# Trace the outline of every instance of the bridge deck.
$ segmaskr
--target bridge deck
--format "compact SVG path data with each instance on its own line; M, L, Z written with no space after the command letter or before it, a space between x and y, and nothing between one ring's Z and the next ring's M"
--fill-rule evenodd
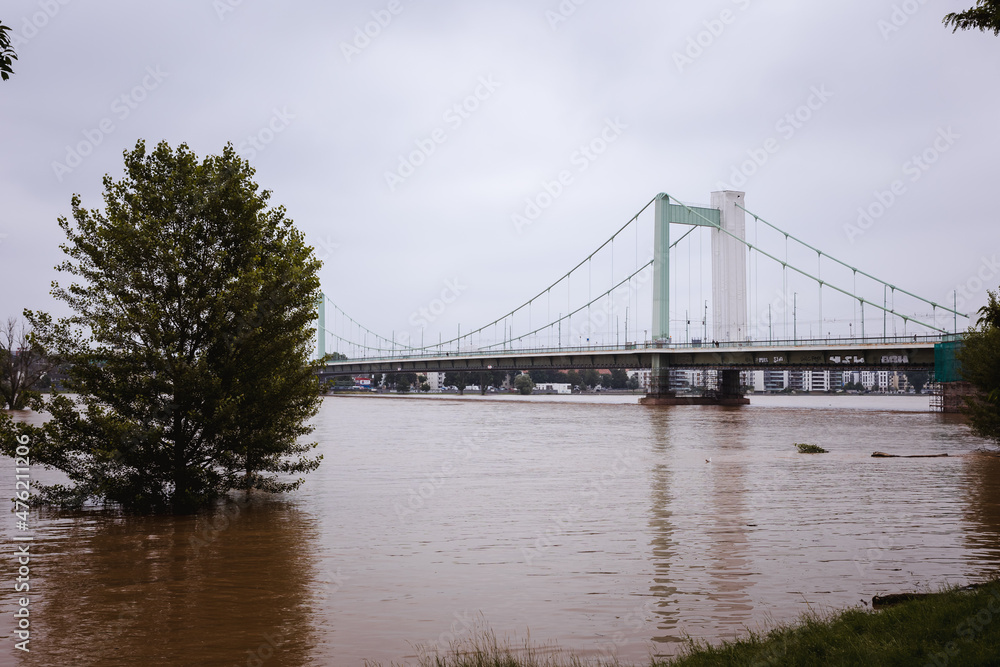
M621 346L500 350L471 350L459 352L441 352L373 358L340 360L327 365L320 375L327 376L372 373L512 370L614 368L643 369L652 367L654 357L659 357L663 365L680 369L724 369L747 370L772 369L866 369L925 370L934 368L934 346L942 340L940 336L912 336L907 337L852 339L829 339L770 342L724 343L704 345L652 343L626 344Z

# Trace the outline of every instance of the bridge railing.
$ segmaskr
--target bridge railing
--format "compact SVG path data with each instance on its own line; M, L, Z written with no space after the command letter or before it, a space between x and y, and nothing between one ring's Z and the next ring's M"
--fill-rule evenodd
M340 360L327 365L407 361L432 360L446 358L486 358L540 355L607 354L665 350L701 350L710 349L729 350L750 349L757 350L773 348L778 349L813 347L905 347L915 345L931 345L955 338L954 334L938 335L901 336L805 338L778 340L709 341L691 342L654 341L632 342L616 345L596 345L495 349L468 349L457 351L434 351L422 350L417 353L407 353L404 349L398 354L375 357L363 357Z

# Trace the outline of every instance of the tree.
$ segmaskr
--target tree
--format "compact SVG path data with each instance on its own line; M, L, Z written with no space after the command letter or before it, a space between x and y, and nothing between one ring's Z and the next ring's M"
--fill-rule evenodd
M574 370L570 370L567 374L567 381L572 385L578 387L583 387L583 379L581 375L578 371Z
M634 374L628 377L627 385L627 389L634 391L640 389L640 383L639 379L638 374Z
M611 374L609 378L607 378L609 384L603 385L607 388L617 389L619 390L628 388L628 376L626 371L622 369L611 369Z
M467 372L463 371L461 372L446 372L444 382L445 386L455 386L460 394L464 394L464 390L470 383L471 374Z
M402 393L408 393L414 384L417 383L417 375L414 373L398 373L393 375L393 381L397 392Z
M587 388L593 389L601 383L601 376L596 369L585 369L581 375L582 377L583 383Z
M905 376L907 381L917 394L921 393L922 389L929 382L929 375L928 371L906 371Z
M14 73L12 67L12 61L18 59L11 45L9 33L11 27L3 25L0 21L0 78L5 81L9 79L10 75Z
M953 33L960 29L962 30L977 29L986 32L992 31L996 35L1000 35L1000 0L977 0L977 5L963 12L947 14L943 20L944 25L953 27Z
M0 331L0 404L7 409L20 410L28 406L32 399L39 399L40 395L36 390L46 377L58 364L56 359L49 357L38 342L17 318L10 317Z
M531 394L534 386L531 376L527 374L520 374L515 379L514 384L515 388L520 394L525 395Z
M487 373L487 380L490 386L500 390L508 378L508 371L491 371Z
M967 331L956 357L961 365L962 379L971 383L978 393L965 397L965 412L968 416L970 427L978 435L1000 443L1000 303L996 292L988 291L988 304L979 309L980 317L976 324Z
M353 377L349 376L337 376L333 381L333 385L334 389L349 389L354 387L355 383Z
M61 247L69 258L56 268L74 277L68 288L54 282L52 294L76 314L56 323L43 313L25 312L37 340L69 363L67 388L76 393L78 404L58 394L40 407L53 417L38 428L0 418L1 449L10 456L18 435L29 437L33 461L66 473L73 485L42 488L44 501L75 506L91 499L131 511L189 513L234 488L279 492L294 489L304 480L289 477L316 469L321 458L305 456L317 445L298 442L313 429L307 425L320 403L313 352L320 263L281 207L267 208L271 192L258 190L253 169L228 144L221 155L199 160L183 143L175 151L163 141L150 154L141 140L125 155L125 175L120 181L104 176L105 211L83 209L79 195L72 197L72 219L58 219L68 241Z

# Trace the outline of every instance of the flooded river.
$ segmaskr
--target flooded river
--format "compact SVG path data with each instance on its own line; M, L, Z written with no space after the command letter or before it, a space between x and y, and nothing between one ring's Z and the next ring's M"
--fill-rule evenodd
M365 659L400 662L486 627L520 642L526 637L586 656L613 653L632 664L676 652L686 636L713 641L814 612L859 605L873 595L969 582L996 573L1000 562L1000 459L974 452L983 446L956 417L927 412L927 397L813 397L759 398L743 408L637 406L635 397L483 399L328 397L315 421L323 464L298 491L287 496L228 502L197 517L123 518L107 512L32 512L31 652L18 658L23 665L360 665ZM7 638L2 658L13 665L14 548L8 545L0 604L0 629ZM950 454L948 458L872 459L873 450L902 454ZM14 464L7 459L0 490L13 497ZM829 454L799 455L796 442L819 443ZM0 526L5 544L13 545L14 515Z

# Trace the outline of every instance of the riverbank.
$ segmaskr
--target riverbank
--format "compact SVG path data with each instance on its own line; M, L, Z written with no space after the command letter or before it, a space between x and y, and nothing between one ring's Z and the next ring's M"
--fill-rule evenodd
M875 611L868 607L850 609L825 617L811 615L803 618L796 624L776 628L766 633L751 632L737 640L715 646L693 643L680 657L651 663L653 667L786 666L845 665L906 665L944 667L982 665L996 665L1000 654L1000 579L973 588L955 588L897 604ZM474 639L454 646L449 654L424 656L419 663L422 667L571 667L621 665L612 658L588 662L540 647L515 648L498 640L492 632L485 632Z

